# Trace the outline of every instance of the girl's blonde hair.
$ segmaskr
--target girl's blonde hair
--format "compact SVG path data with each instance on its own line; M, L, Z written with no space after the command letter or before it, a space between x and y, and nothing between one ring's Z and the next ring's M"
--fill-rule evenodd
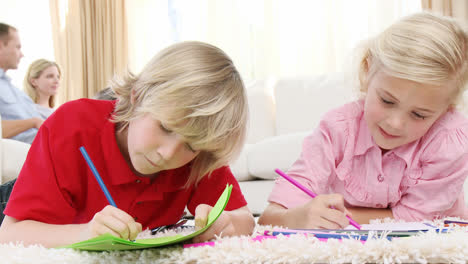
M117 101L114 114L114 120L118 125L119 131L127 128L130 120L137 118L149 112L153 117L169 127L176 133L182 135L193 148L201 151L192 162L190 176L186 186L198 183L204 175L209 174L215 169L227 164L239 154L245 140L248 115L248 106L244 84L232 61L223 51L216 47L205 43L192 41L172 45L158 53L145 67L139 75L128 74L124 79L115 79L111 82L111 86L117 97Z
M35 87L31 84L31 80L39 78L43 71L48 68L52 66L56 67L61 76L61 70L57 63L43 59L39 59L33 62L32 62L27 71L24 79L23 84L25 91L31 98L35 103L38 103L38 95ZM51 95L49 99L49 107L52 108L55 106L55 95Z
M468 76L467 57L467 50L468 37L466 29L454 19L425 12L408 16L395 23L380 34L366 43L363 50L363 55L359 61L359 79L361 92L366 93L368 81L377 71L382 70L391 76L421 83L441 86L453 82L455 90L452 101L455 105L461 98L466 86Z

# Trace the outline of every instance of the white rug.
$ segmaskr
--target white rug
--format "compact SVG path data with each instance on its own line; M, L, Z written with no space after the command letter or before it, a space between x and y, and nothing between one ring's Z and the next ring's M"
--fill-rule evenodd
M24 247L20 245L0 244L0 263L7 263L464 263L468 262L468 235L467 228L456 228L453 232L445 234L439 234L435 232L422 233L415 236L396 239L390 241L384 238L369 240L363 243L359 241L347 239L341 241L332 239L327 242L322 242L313 237L308 237L299 234L288 237L280 236L274 239L266 239L261 242L255 241L247 237L237 237L218 239L214 246L184 248L180 245L162 248L131 251L93 252L80 251L69 249L49 249L39 246ZM268 227L258 226L257 230L261 232Z

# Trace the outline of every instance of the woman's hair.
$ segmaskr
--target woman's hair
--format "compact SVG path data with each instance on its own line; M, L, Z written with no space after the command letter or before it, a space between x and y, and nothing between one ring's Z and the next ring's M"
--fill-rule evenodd
M38 103L38 95L35 87L31 84L31 80L39 78L43 71L48 68L52 66L56 67L61 76L61 70L57 63L43 59L39 59L33 62L32 62L27 71L24 79L23 84L25 91L31 98L35 103ZM51 95L49 99L49 107L52 108L55 106L55 95Z
M222 166L226 165L238 155L245 141L248 116L248 105L244 85L239 73L230 58L220 49L209 44L194 41L174 44L159 52L145 67L139 75L128 74L123 80L114 79L110 84L117 97L117 101L114 114L114 122L118 123L118 129L122 130L128 127L129 121L139 117L146 113L150 113L153 117L169 127L175 132L183 136L192 147L200 152L192 162L191 167L191 173L186 185L196 184L205 175Z
M363 48L361 58L359 62L359 79L361 92L367 92L368 80L377 72L382 70L388 75L425 84L440 86L453 83L455 87L453 98L454 103L460 100L465 90L468 76L468 58L467 53L468 37L466 28L454 19L425 12L408 16L395 23L374 38L370 39Z

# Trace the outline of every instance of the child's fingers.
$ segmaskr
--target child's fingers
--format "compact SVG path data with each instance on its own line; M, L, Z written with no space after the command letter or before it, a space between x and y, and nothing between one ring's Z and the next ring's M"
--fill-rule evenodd
M302 220L301 215L302 213L298 213L297 226L303 228L320 228L333 229L345 227L349 224L345 214L346 209L344 206L344 201L342 196L337 194L328 194L326 195L320 195L313 199L304 207L308 211Z
M215 235L220 233L223 229L223 212L213 225L202 233L193 239L193 242L197 243L205 241L212 239ZM207 223L208 216L212 208L211 206L205 204L201 204L196 207L194 221L195 219L195 230L199 230L205 227Z
M211 206L205 204L201 204L197 206L195 210L195 218L194 216L195 224L195 229L197 230L201 229L205 227L208 219L208 216L212 208Z
M109 215L107 218L106 225L110 228L119 233L121 238L125 239L129 239L130 237L130 227L128 226L133 225L134 221L135 222L133 218L125 212L115 207L111 206L108 206L104 209L108 208Z
M325 202L327 205L327 207L334 207L334 209L338 210L344 213L347 211L344 205L344 199L342 195L338 194L330 194L325 196Z
M103 234L109 233L110 234L117 237L120 237L120 234L112 229L105 225L99 225L97 226L95 231L97 235L96 236Z
M344 213L335 209L326 209L325 214L321 217L327 222L329 222L322 228L332 229L336 229L343 228L349 225L349 221Z
M122 238L132 240L142 231L142 227L141 224L136 222L133 217L128 214L124 211L114 207L110 206L112 210L111 211L113 215L116 219L120 220L120 223L116 222L115 222L117 230L121 235Z
M322 229L341 229L342 227L341 225L333 221L331 221L322 217L323 218L319 218L321 219L317 221L316 226L315 228Z
M135 239L142 230L142 226L141 224L137 222L133 222L128 224L129 230L129 240L135 240Z
M135 222L133 218L125 212L115 207L111 206L107 206L95 215L92 221L93 222L92 227L94 235L100 235L108 229L112 230L114 235L122 238L131 240L135 238L141 230L141 224ZM102 228L104 226L107 228Z
M325 216L326 219L333 222L338 224L341 227L345 227L349 225L349 221L346 217L348 214L351 218L351 213L347 210L344 204L344 199L342 195L338 194L331 194L326 196L326 200L325 200L327 208L331 208Z
M225 236L229 236L235 233L235 229L231 222L227 212L223 212L217 220L205 231L201 234L194 238L193 241L195 243L206 241L213 239L216 235Z
M115 216L115 215L104 212L97 212L94 218L96 224L93 225L96 235L101 235L108 229L112 230L113 232L117 233L117 237L122 237L120 238L128 239L129 233L128 225Z

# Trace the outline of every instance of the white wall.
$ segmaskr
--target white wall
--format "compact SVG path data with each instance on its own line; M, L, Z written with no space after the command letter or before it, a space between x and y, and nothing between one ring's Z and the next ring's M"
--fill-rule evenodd
M22 89L22 84L25 73L30 63L37 59L42 58L50 60L54 60L54 55L52 34L49 7L49 0L0 0L0 22L9 24L18 29L24 55L17 70L10 70L6 73L11 77L13 82L17 87Z

